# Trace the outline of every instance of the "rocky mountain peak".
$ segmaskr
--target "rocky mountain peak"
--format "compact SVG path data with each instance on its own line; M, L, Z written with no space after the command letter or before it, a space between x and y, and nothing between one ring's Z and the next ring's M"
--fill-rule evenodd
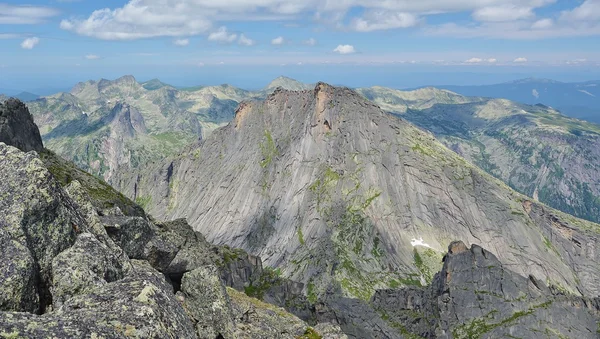
M117 102L111 111L110 116L109 116L112 120L111 124L113 128L113 134L122 137L132 137L137 133L145 134L147 131L145 124L144 118L136 108L125 102Z
M0 141L12 146L16 147L26 152L33 150L39 152L43 150L43 145L39 130L35 124L32 116L24 103L17 99L10 99L2 103L0 101Z

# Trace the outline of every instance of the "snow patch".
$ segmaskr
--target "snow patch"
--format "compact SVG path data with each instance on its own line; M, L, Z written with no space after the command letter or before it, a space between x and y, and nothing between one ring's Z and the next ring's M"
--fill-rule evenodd
M411 240L411 244L413 247L420 246L421 246L433 249L430 245L424 242L422 237L418 239L414 238Z
M597 97L595 95L585 90L581 90L582 89L578 90L578 91L593 97Z

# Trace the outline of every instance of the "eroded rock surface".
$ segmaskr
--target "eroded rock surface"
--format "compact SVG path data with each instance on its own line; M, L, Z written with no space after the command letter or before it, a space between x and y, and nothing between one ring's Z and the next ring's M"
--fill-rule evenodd
M18 148L26 152L31 151L35 151L39 152L43 150L43 145L41 136L26 105L17 99L10 99L5 101L0 100L0 141Z
M129 203L125 197L119 204L119 195L107 185L100 196L88 194L104 184L50 154L51 161L44 163L35 152L26 153L0 141L0 299L0 338L236 338L243 334L237 330L237 318L222 279L242 289L261 277L262 265L259 258L251 257L242 251L212 246L183 220L156 223L139 208ZM277 328L285 333L306 332L310 327L299 318L297 323L279 323ZM261 309L253 319L257 328L270 319ZM47 163L60 166L49 171ZM282 309L286 317L294 317ZM14 145L16 140L7 140Z
M372 302L373 306L391 326L398 328L401 332L416 335L425 338L537 338L541 337L560 338L599 338L600 306L598 298L590 299L565 294L554 286L547 287L545 283L532 276L524 277L510 270L511 266L502 264L493 254L477 245L472 245L469 249L463 242L453 242L449 247L442 270L435 277L431 286L424 288L413 288L394 290L380 290L374 296Z

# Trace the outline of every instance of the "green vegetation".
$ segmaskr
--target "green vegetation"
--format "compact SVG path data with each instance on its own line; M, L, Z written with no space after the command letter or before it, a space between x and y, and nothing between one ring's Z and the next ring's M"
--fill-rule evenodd
M481 338L484 334L488 333L497 328L506 325L512 324L520 318L530 315L537 309L542 308L546 308L551 304L551 300L547 302L534 306L524 311L518 311L514 313L509 317L498 322L486 322L494 319L494 316L498 311L493 311L481 318L474 319L468 323L455 327L452 331L453 337L457 339L468 339Z
M307 286L307 297L310 303L314 304L316 303L318 299L316 293L314 283L311 281L310 280Z
M277 156L277 148L271 134L268 130L265 130L264 135L265 140L259 145L260 149L261 149L262 159L260 162L261 167L265 168L269 166L272 162L273 158Z
M298 238L301 245L304 245L305 243L304 237L303 236L302 229L300 228L298 228L297 235L298 233Z
M308 327L302 336L299 336L295 338L297 339L322 339L323 337L316 331L311 327Z
M150 205L152 201L152 197L150 196L140 196L135 199L135 202L145 210Z
M265 292L273 286L281 283L281 273L280 269L274 269L268 266L264 268L262 273L258 281L252 282L249 286L245 287L245 292L248 296L256 298L262 300Z
M61 158L49 150L46 149L40 153L40 158L44 163L46 167L59 183L64 187L68 186L73 180L77 180L88 195L93 205L98 208L105 209L117 206L126 215L135 215L139 216L144 215L144 211L132 201L114 189L101 179L94 176L78 168L72 163Z

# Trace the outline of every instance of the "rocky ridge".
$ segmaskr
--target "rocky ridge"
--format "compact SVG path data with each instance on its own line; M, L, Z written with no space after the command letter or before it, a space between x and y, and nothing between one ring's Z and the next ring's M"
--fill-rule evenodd
M304 283L307 296L313 300L321 298L331 287L347 297L368 301L377 289L397 286L428 284L439 269L445 245L456 238L469 243L489 243L490 251L519 274L529 275L573 293L594 296L599 294L597 282L600 276L598 261L599 225L571 217L531 201L467 162L435 140L431 135L385 112L350 89L333 87L320 82L314 90L297 92L278 90L264 101L245 102L239 106L234 121L188 152L163 163L150 164L136 173L123 174L116 184L128 197L149 201L148 210L159 219L185 218L211 242L238 247L262 258L267 265L280 268L284 277Z
M209 245L201 234L194 232L185 220L157 223L138 208L125 215L117 203L110 205L111 199L99 201L87 193L96 189L83 187L100 180L87 177L75 168L57 170L59 166L72 167L67 161L58 162L52 153L45 153L54 166L48 168L35 151L25 152L4 142L21 146L22 137L36 134L31 131L0 143L0 172L1 180L0 219L0 250L2 254L0 265L0 337L13 338L67 338L78 337L101 338L265 338L299 338L316 331L305 322L282 309L226 289L226 285L241 289L266 278L260 259L249 255L242 251ZM27 120L36 129L27 110L15 105L18 109L2 111L10 127L14 121ZM329 338L344 337L335 325L319 325L330 332ZM56 177L72 176L68 184ZM118 196L117 192L107 192L104 198ZM265 287L262 293L268 295L270 290ZM285 286L288 282L282 281L278 285ZM113 191L107 185L105 191Z

